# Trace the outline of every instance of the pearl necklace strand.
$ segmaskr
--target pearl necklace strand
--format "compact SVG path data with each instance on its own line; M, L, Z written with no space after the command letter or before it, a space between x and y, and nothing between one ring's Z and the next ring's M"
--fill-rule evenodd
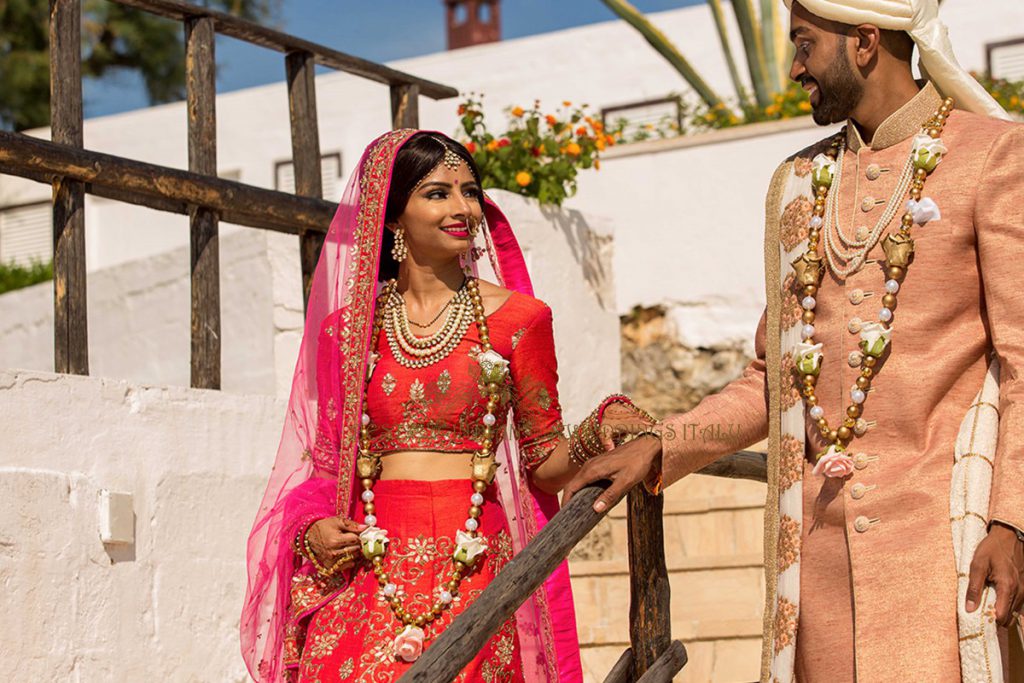
M864 240L851 239L844 234L840 226L840 217L838 191L841 183L845 150L840 148L836 164L836 172L833 183L837 190L828 194L823 228L825 248L831 270L839 277L844 279L862 267L868 252L875 246L883 231L895 216L914 179L913 154L909 157L901 174L900 179L882 215L868 236ZM836 238L833 234L833 227L838 238L843 244L855 248L851 251L846 251L836 243ZM841 260L845 265L839 265Z

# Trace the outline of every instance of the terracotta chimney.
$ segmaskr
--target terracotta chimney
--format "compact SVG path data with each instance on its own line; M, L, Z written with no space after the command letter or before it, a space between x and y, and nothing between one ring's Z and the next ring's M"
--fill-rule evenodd
M447 8L447 42L449 50L481 44L500 41L500 0L444 0Z

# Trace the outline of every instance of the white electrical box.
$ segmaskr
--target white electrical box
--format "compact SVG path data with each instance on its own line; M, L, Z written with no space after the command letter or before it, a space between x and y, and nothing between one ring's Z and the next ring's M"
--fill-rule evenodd
M100 536L103 543L108 544L131 544L135 543L134 532L133 494L101 489L99 493L99 518Z

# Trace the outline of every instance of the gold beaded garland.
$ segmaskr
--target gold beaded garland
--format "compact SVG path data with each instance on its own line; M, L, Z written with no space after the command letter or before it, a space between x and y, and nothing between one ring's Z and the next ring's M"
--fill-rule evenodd
M384 553L372 558L373 571L379 585L386 591L384 596L395 618L404 625L423 628L438 619L451 604L472 564L453 558L453 566L447 582L434 604L421 614L412 614L404 605L395 588L389 591L387 586L394 586L384 566ZM496 421L494 415L500 404L500 384L492 382L485 385L488 396L481 449L472 456L472 485L474 493L469 508L466 528L469 536L478 537L478 521L483 513L483 494L493 480L495 468L493 446ZM364 409L357 465L361 473L364 513L374 521L373 486L382 469L380 455L370 450L371 423ZM472 311L480 336L484 354L494 349L491 344L478 281L469 276L452 305L453 311L461 307ZM388 333L389 343L401 317L395 318L397 289L395 281L389 281L379 299L372 337L377 340L382 331ZM460 324L455 328L460 330L453 345L448 341L441 343L427 356L405 367L424 367L450 354L461 340L468 326ZM372 476L362 476L362 472L372 473ZM434 360L425 360L443 354Z
M827 183L816 184L814 205L806 254L792 263L799 283L803 284L804 297L814 297L824 271L822 260L817 252L822 236L826 203L832 179ZM895 291L888 291L882 298L882 324L891 322L897 303L897 294L913 251L913 241L910 237L910 231L914 224L914 216L909 208L901 217L898 233L888 235L882 244L886 254L888 278L896 282ZM858 433L857 426L863 411L862 405L871 386L877 359L864 349L860 364L860 375L851 394L862 391L847 408L843 424L837 429L833 429L823 414L814 421L822 435L836 450L843 450ZM922 130L933 139L938 139L953 105L953 98L947 98L937 112L923 124ZM805 402L812 411L812 420L818 401L815 392L817 373L801 369ZM911 176L910 197L915 201L921 201L925 182L931 172L925 168L917 167ZM801 318L805 324L811 326L811 334L805 334L805 341L813 345L813 324L815 317L812 305L806 308ZM842 131L831 143L828 155L834 162L845 137Z

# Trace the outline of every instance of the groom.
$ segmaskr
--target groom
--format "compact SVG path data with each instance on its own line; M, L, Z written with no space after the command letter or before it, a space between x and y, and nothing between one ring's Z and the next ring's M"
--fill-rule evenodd
M769 485L765 518L766 602L761 681L848 682L1000 680L1007 671L1007 630L1016 638L1024 590L1024 305L1024 126L1007 122L1005 113L957 63L938 15L937 0L788 0L795 55L790 75L808 91L816 124L845 124L844 131L794 155L775 171L767 199L765 263L768 306L756 332L757 357L740 378L690 412L665 419L660 437L643 436L589 462L565 490L567 498L591 481L613 480L594 508L605 510L637 483L660 473L667 485L765 437L769 439ZM728 438L707 442L679 437L715 425L729 425ZM916 43L928 81L915 82L910 64Z

